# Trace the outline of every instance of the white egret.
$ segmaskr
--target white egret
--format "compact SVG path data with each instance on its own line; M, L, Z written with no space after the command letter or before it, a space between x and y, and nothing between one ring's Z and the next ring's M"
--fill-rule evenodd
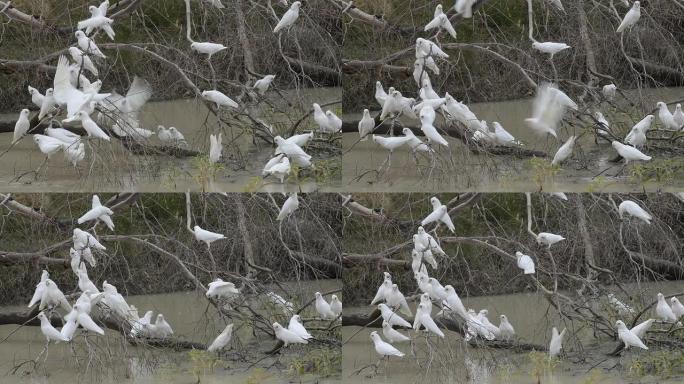
M560 165L571 156L575 144L576 136L570 136L566 142L559 148L554 157L551 163L553 165Z
M30 127L29 113L29 109L22 109L16 122L13 133L13 143L18 142L28 131Z
M374 130L375 126L375 120L371 117L368 109L364 109L362 118L358 124L358 129L361 141L365 141L369 138L367 136Z
M302 323L300 315L294 314L290 319L288 327L288 330L292 332L303 339L306 340L312 339L313 337L305 328Z
M430 200L433 210L427 217L422 220L421 225L424 226L432 222L440 221L446 225L449 230L453 233L455 232L455 227L449 215L447 206L442 204L437 197L432 196Z
M273 30L274 33L278 33L280 31L284 29L290 29L293 24L295 23L299 16L299 12L301 5L301 1L294 1L290 7L279 21Z
M537 235L536 239L537 243L545 245L549 248L554 244L566 239L564 237L551 233L542 232Z
M208 284L208 288L206 294L205 294L207 298L213 298L219 300L228 300L237 296L241 293L235 286L232 282L226 282L219 278L216 279Z
M258 94L260 95L264 95L274 80L275 79L275 75L267 75L262 78L258 80L254 83L253 88L256 89Z
M635 1L630 9L626 14L616 31L616 32L620 33L627 29L631 29L638 21L641 15L640 5L640 1Z
M290 344L308 344L308 341L300 336L291 331L287 329L282 327L279 323L276 322L272 324L274 329L276 338L284 343L285 348Z
M291 215L294 211L298 209L299 203L298 197L296 192L295 192L290 194L290 195L283 204L281 208L277 217L277 221L282 221Z
M383 320L382 325L383 334L387 340L391 343L401 342L410 340L411 339L398 331L393 329L391 325L386 321Z
M223 331L217 336L207 349L208 352L217 352L224 349L230 342L232 338L233 325L232 323L227 325Z
M648 224L649 224L653 217L648 213L636 203L630 200L625 200L620 204L618 209L621 219L625 213L636 218L641 220Z
M199 241L205 242L205 243L209 249L212 242L219 240L224 239L225 235L218 233L216 233L203 229L196 224L193 229L193 233L196 240Z
M535 265L533 259L529 256L522 253L516 250L515 256L516 254L517 264L518 268L522 269L525 274L535 274Z
M399 357L403 357L404 353L401 352L390 344L382 340L382 339L376 331L370 332L370 336L374 344L375 349L377 353L383 357L395 356Z
M215 103L217 108L224 107L239 108L239 106L236 102L226 95L219 91L215 90L206 90L202 92L202 97L206 100Z
M315 292L315 308L317 312L321 317L322 319L327 320L334 320L337 316L331 307L329 303L325 300L320 292Z
M515 331L513 326L512 325L509 321L506 315L502 314L501 316L500 314L500 324L498 328L500 331L500 337L505 340L509 340L515 335Z
M384 320L388 322L392 326L399 326L407 328L412 328L411 324L400 316L400 315L396 313L389 307L385 304L381 303L382 304L378 304L378 309L379 309Z
M623 321L617 320L615 324L617 328L618 332L618 336L621 341L625 344L625 349L629 349L629 347L633 346L648 350L648 347L642 342L638 336L634 334L631 330L627 328Z
M657 299L656 314L659 319L665 322L671 322L673 323L677 321L677 317L674 313L672 309L666 301L662 293L657 293Z
M557 327L552 327L552 335L549 347L549 354L551 358L558 356L560 353L562 348L563 338L566 332L565 328L560 334L556 328Z

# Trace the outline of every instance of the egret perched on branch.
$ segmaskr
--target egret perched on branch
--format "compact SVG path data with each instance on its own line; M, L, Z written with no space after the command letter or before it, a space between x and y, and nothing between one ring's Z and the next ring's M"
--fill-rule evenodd
M209 231L203 229L196 224L193 229L193 233L197 241L201 241L205 242L208 248L210 248L210 244L215 241L220 240L225 238L225 235Z
M292 332L303 339L306 340L312 339L313 337L305 328L302 323L300 315L294 314L290 319L288 326L288 330Z
M627 29L631 29L638 21L641 15L640 6L640 1L635 1L630 10L626 14L616 31L616 32L620 33Z
M442 204L441 203L438 198L433 196L430 200L433 210L426 218L422 220L421 225L424 226L432 222L440 221L445 224L452 233L456 232L455 231L455 227L449 215L447 206Z
M626 213L629 215L637 218L643 221L649 225L653 217L648 213L636 203L630 200L624 200L619 206L618 211L621 218L624 216L622 215Z
M253 88L256 89L258 94L260 95L264 95L267 91L276 76L274 75L267 75L262 78L258 80L254 83Z
M556 328L557 327L552 327L552 335L549 347L549 353L550 357L557 357L560 353L562 348L563 338L566 332L565 328L560 334Z
M376 331L370 332L370 336L374 344L375 349L377 353L383 357L383 358L391 356L403 357L404 353L401 352L390 344L382 340L382 339Z
M648 347L642 342L638 336L634 334L631 330L627 328L623 321L617 320L615 324L617 328L618 332L618 336L621 341L625 344L625 350L632 346L638 347L643 349L648 350Z
M293 24L295 23L299 16L299 12L301 5L301 1L294 1L290 7L279 21L276 26L273 30L274 33L278 33L280 31L284 29L290 29Z
M233 325L232 323L227 325L223 331L218 335L207 349L208 352L217 352L224 349L230 342L232 338Z
M279 323L276 322L272 324L275 334L276 338L282 341L286 347L290 344L308 344L308 341L295 333L287 329L282 327Z
M535 265L533 259L529 256L522 253L518 251L516 251L517 266L524 271L524 274L535 274Z
M110 230L114 231L114 224L111 218L114 212L109 208L102 205L98 196L93 194L92 199L91 209L79 218L77 222L81 224L88 221L97 220L101 220Z
M298 197L296 192L295 192L290 194L290 195L283 204L281 208L277 217L277 221L282 221L291 215L294 211L298 209L299 203Z

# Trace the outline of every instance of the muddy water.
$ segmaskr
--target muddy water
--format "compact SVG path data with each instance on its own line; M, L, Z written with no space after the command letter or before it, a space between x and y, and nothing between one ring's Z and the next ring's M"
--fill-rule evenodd
M38 327L24 327L0 344L0 383L53 383L58 384L93 383L110 384L117 383L182 384L198 382L198 375L202 383L250 382L279 383L291 380L316 380L311 374L300 375L284 373L292 360L316 351L314 345L293 347L274 357L268 357L261 352L271 349L276 342L264 335L254 336L248 327L241 327L240 321L234 321L235 329L232 351L212 368L208 354L188 351L175 352L169 349L134 347L124 341L120 334L110 330L105 330L106 337L89 337L87 342L98 353L89 355L84 337L78 337L73 348L63 343L50 345L46 360L33 373L25 374L33 368L30 363L19 368L16 374L11 374L12 368L25 361L35 359L44 347L45 341ZM169 294L131 296L126 299L141 311L152 310L163 314L174 330L174 335L180 339L208 344L222 331L226 324L217 314L202 295L195 292L178 292ZM316 291L324 292L340 288L340 282L335 280L323 280L283 284L296 304L308 301ZM0 341L18 327L16 325L0 326ZM302 314L302 318L313 317L313 309L309 308ZM264 359L251 368L250 364L259 359ZM320 382L335 382L335 379L324 379Z
M438 341L433 337L427 343L424 336L418 337L412 346L409 342L393 344L407 355L403 358L392 357L387 365L381 362L376 375L373 367L365 369L358 374L354 372L379 360L369 336L371 330L358 327L344 327L342 332L343 346L343 367L344 379L358 382L402 384L407 383L476 383L480 384L499 383L536 383L538 377L529 354L486 348L474 348L464 345L461 336L445 330L446 338ZM631 358L649 353L657 353L657 347L651 346L651 351L629 351L620 359L604 356L615 347L616 342L611 340L596 341L588 330L571 333L569 328L564 343L566 356L554 369L549 369L539 377L542 383L572 384L585 383L681 383L684 377L661 378L651 377L631 377L628 372ZM508 295L462 298L465 306L477 310L487 308L489 312L488 318L497 325L500 314L506 314L521 341L547 346L550 339L551 326L571 328L571 323L562 324L555 310L549 306L542 295L537 293L522 293ZM632 302L619 294L615 295L628 304L638 309L654 300L658 291L666 295L684 292L684 281L660 283L635 284L626 287L633 295ZM575 343L577 339L583 340L586 361L581 360ZM370 307L345 308L345 313L366 313L370 311ZM621 362L622 368L614 367Z
M406 146L397 149L391 159L391 166L379 175L376 171L388 156L388 152L370 140L358 142L359 136L355 133L345 133L343 139L344 156L343 177L346 185L355 190L370 191L392 190L402 192L451 189L460 191L505 192L537 190L572 192L601 191L643 191L642 185L629 175L629 168L621 171L622 165L609 162L615 157L615 152L607 141L596 144L591 135L584 135L575 147L573 159L563 165L558 173L537 178L543 174L535 170L529 158L518 158L511 156L477 155L471 154L460 140L448 137L450 150L441 149L432 171L429 157L418 157L418 166ZM553 140L539 139L524 124L524 119L531 115L531 99L488 103L475 103L468 105L479 119L490 122L497 121L529 149L548 153L548 163L561 144ZM643 105L636 108L626 107L630 103L621 98L617 103L619 110L605 104L601 105L601 110L611 123L611 127L618 137L624 137L634 123L621 109L636 111L637 121L653 110L657 101L671 102L684 99L684 88L643 89L642 94ZM675 190L684 187L684 179L681 174L662 190ZM563 129L558 136L563 140L582 131L579 126L576 131ZM640 99L636 91L624 92L631 101ZM662 189L658 184L647 182L644 187L648 190ZM360 116L348 115L344 119L357 121ZM419 126L419 122L406 120L405 125ZM654 154L654 161L670 156ZM679 157L680 172L684 158ZM650 153L648 147L643 152Z
M262 180L260 176L263 166L273 154L273 148L262 142L253 143L250 135L234 127L223 129L223 168L217 171L213 178L197 178L203 166L193 158L180 159L165 155L152 154L145 156L133 155L115 140L110 144L100 140L86 142L86 159L81 163L79 172L66 162L61 154L53 155L36 179L35 174L27 174L17 182L16 178L39 167L44 158L30 138L26 138L0 157L0 183L5 191L26 191L27 187L35 191L142 191L231 191L238 192L258 190L269 191L325 189L340 182L336 179L302 180L299 184L293 183L280 184L276 179L270 178ZM209 135L219 130L218 123L202 103L195 99L149 102L144 108L140 115L142 127L156 131L158 125L173 126L183 133L188 143L186 148L208 153ZM284 98L274 94L258 109L253 109L250 113L273 127L279 133L283 133L303 115L302 108L308 112L313 102L324 104L342 99L340 88L318 88L283 92ZM7 151L12 139L12 133L0 133L0 153ZM314 128L313 118L308 118L300 124L298 132L307 131ZM241 151L237 154L228 149L230 141L236 143ZM148 145L161 145L156 135L147 140ZM14 120L16 115L0 115L0 119ZM325 108L339 111L340 105L336 104ZM319 158L325 158L330 156L323 154Z

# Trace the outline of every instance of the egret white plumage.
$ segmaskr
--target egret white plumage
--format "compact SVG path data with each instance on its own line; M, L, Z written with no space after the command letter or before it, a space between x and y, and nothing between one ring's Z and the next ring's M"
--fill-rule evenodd
M665 322L669 322L673 323L677 321L677 317L674 313L672 309L666 301L662 293L658 293L657 296L656 314L659 319Z
M47 342L54 341L58 342L61 341L67 341L69 340L65 337L51 325L50 321L47 317L44 312L40 312L37 316L41 323L40 327L43 334L46 338Z
M209 158L209 162L213 164L219 162L222 155L222 132L217 135L210 134L210 145Z
M448 207L440 202L438 198L433 196L430 200L433 210L427 217L422 220L421 225L424 226L432 222L439 221L446 225L449 230L453 233L455 232L455 227L449 215L448 211Z
M106 57L97 46L94 41L87 36L82 30L78 30L75 32L75 36L77 39L77 43L80 49L84 52L90 55L96 56L102 58L106 58Z
M554 157L551 163L553 165L560 165L571 156L575 144L576 136L570 136L566 142L559 148Z
M611 101L615 98L616 94L616 89L617 89L616 85L611 83L611 84L604 85L602 88L602 93L606 99Z
M275 78L275 75L267 75L262 78L258 80L254 83L253 88L257 90L257 92L260 96L265 94Z
M340 118L331 111L327 110L325 114L328 121L327 127L329 128L329 132L332 133L336 133L340 131L341 131L343 122Z
M648 224L649 224L653 217L648 213L636 203L630 200L625 200L620 204L618 209L621 219L625 213L641 220Z
M222 279L218 278L217 279L209 283L207 291L205 295L208 298L212 298L218 300L230 300L234 298L240 294L240 292L235 286L232 282L223 281Z
M199 241L205 242L205 243L209 249L212 242L219 240L224 239L225 235L218 233L213 232L203 229L197 225L193 226L193 233L196 240Z
M227 48L227 47L221 44L209 42L191 42L191 49L199 53L208 55L207 60L210 60L213 55Z
M300 315L296 314L290 318L288 330L292 332L303 339L306 340L312 339L313 337L305 328L302 323Z
M646 155L634 147L623 144L617 141L613 141L612 146L625 161L625 165L631 161L647 161L651 160L651 156Z
M102 205L97 195L93 195L91 205L91 209L88 211L77 220L78 225L88 221L97 220L101 220L109 229L113 231L115 227L111 217L114 213L111 209L107 207Z
M236 102L226 95L219 91L215 90L206 90L202 92L202 97L206 100L215 103L217 108L223 107L238 108L240 107Z
M632 28L638 21L641 15L640 5L640 1L635 1L630 9L626 14L616 31L619 33Z
M446 31L456 40L457 35L455 30L452 25L448 17L442 10L442 5L438 4L435 10L434 18L424 27L425 32L426 31L437 28L441 30L442 29Z
M301 1L294 1L290 7L279 21L273 30L274 33L278 33L280 31L284 29L290 29L293 24L295 23L299 16L299 12L301 5Z
M553 244L554 244L566 239L564 237L556 234L550 233L542 232L537 235L536 239L537 243L545 245L550 248Z
M230 342L232 338L233 325L232 323L227 325L224 329L214 340L207 349L208 352L217 352L223 350Z
M430 313L422 309L427 305L422 303L417 306L422 310L417 312L417 318L419 315L419 322L429 333L433 333L442 338L446 337L442 331L441 331L431 316ZM418 329L413 328L417 331Z
M320 292L315 292L315 308L317 312L321 317L322 319L327 320L334 320L337 316L331 307L329 303L325 300Z
M301 147L294 143L286 140L279 136L274 137L274 141L277 146L277 151L284 154L289 158L291 162L303 167L311 167L311 156L304 151Z
M358 124L358 129L361 141L365 141L369 138L366 136L371 133L375 127L375 123L374 119L370 115L369 109L364 109L362 118Z
M658 117L660 121L664 128L672 130L678 130L681 128L681 124L680 124L674 119L674 115L670 112L667 106L664 102L661 101L656 104L656 106L658 109Z
M632 346L648 350L648 347L642 342L638 336L634 334L631 330L627 328L623 321L617 320L615 324L618 332L618 336L621 341L625 344L625 350Z
M399 314L394 312L390 307L383 303L377 305L380 311L384 321L388 322L391 326L399 326L407 328L411 328L413 326L409 322L402 318Z
M33 296L28 305L29 308L40 302L42 299L43 293L45 289L45 283L48 278L49 280L49 274L47 270L42 270L41 277L39 282L36 286Z
M386 303L389 307L398 309L401 312L408 316L412 316L412 313L404 295L398 288L398 284L391 284L391 288L389 292L384 297Z
M541 52L546 53L550 55L550 59L553 60L554 55L566 49L572 48L570 46L564 43L550 42L540 42L534 41L532 44L533 48Z
M47 308L52 309L59 307L68 312L70 312L72 308L62 291L58 287L55 282L47 278L44 282L44 286L41 293L41 298L39 308L41 311Z
M377 353L383 357L395 356L399 357L403 357L404 353L401 352L390 344L382 340L382 339L376 331L370 332L370 336L374 344L375 349Z
M335 316L335 318L339 317L342 313L343 308L342 303L337 296L333 294L331 297L330 307L332 311Z
M15 124L13 136L13 143L18 142L28 131L30 127L29 114L29 109L22 109L17 120Z
M386 321L382 321L382 330L383 334L387 340L391 343L401 342L410 340L411 339L398 331L392 328L392 326Z
M111 25L114 21L113 19L106 17L106 13L98 12L96 13L91 10L91 17L87 19L82 20L78 22L77 27L80 31L81 30L85 29L85 34L90 35L92 31L96 29L100 29L104 31L111 40L114 40L115 33ZM101 4L108 4L108 2L105 2Z
M549 347L549 353L550 357L557 357L560 353L562 348L563 338L566 332L565 328L560 334L556 328L557 327L552 327L552 335Z
M515 335L515 331L513 326L512 325L509 321L506 315L502 314L501 316L500 314L500 324L498 328L500 332L500 337L505 340L509 340Z
M308 341L300 336L291 331L287 329L282 327L279 323L276 322L272 324L277 339L283 341L285 348L290 344L308 344Z
M523 252L516 251L515 256L516 254L517 264L518 268L522 269L525 274L535 274L535 265L533 259L529 256L522 253Z
M277 217L277 221L282 221L291 215L294 211L298 209L299 203L298 197L296 192L290 194L290 195L283 204L281 208Z
M681 304L677 297L672 297L671 300L672 305L671 307L674 314L678 319L684 316L684 305Z

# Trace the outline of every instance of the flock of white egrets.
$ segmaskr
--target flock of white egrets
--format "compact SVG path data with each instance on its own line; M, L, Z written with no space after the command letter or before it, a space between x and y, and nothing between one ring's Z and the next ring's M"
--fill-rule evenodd
M372 134L376 127L375 121L368 109L364 109L362 118L357 125L361 140L366 140L368 135L372 135L373 141L389 151L387 162L391 162L392 152L398 148L407 145L414 156L422 152L432 157L438 147L449 147L449 142L434 124L439 113L447 123L458 122L464 126L470 139L483 146L519 146L523 145L498 122L494 121L490 125L476 116L465 103L458 101L447 92L442 97L433 88L428 70L439 76L440 71L437 61L449 59L449 55L441 49L440 45L424 38L417 38L415 45L415 58L413 76L418 88L418 99L406 97L398 90L391 86L387 93L380 81L376 81L375 98L381 109L379 119L383 121L400 117L420 121L420 128L426 139L426 144L408 128L403 128L403 136L393 136L385 137ZM541 137L552 136L557 139L562 120L567 110L580 112L578 104L553 83L541 83L537 88L531 117L524 120L526 125ZM627 163L631 161L647 161L652 158L640 151L646 143L646 133L654 123L654 115L648 115L632 127L622 142L617 139L617 132L612 132L609 122L600 111L596 111L592 129L597 137L611 143L614 149ZM673 114L664 102L657 102L658 117L664 130L675 132L684 128L684 113L678 103ZM456 33L441 5L437 5L433 19L424 27L425 31L436 29L446 31L455 39ZM558 149L552 160L552 165L560 165L571 157L577 136L571 135ZM555 54L570 47L563 43L533 41L532 48L548 55L551 63ZM635 25L640 18L640 6L637 0L625 17L617 32L621 32ZM473 0L457 0L455 10L465 18L472 17ZM605 100L612 101L616 94L616 85L607 83L601 90ZM562 10L562 3L558 0L551 3Z
M428 266L434 270L438 268L438 258L448 258L447 254L440 245L439 241L423 228L431 223L437 223L432 231L435 235L441 223L445 225L451 233L455 233L455 227L450 216L448 207L440 202L437 197L432 197L430 201L432 205L432 211L422 222L413 238L413 245L411 266L418 289L421 293L414 315L405 296L393 282L390 272L384 272L383 280L370 304L376 305L382 318L382 333L384 340L377 331L370 334L376 351L382 358L393 356L403 357L405 354L391 344L417 339L423 333L426 337L435 336L443 339L447 336L438 324L440 318L449 319L463 323L465 332L463 336L466 341L474 339L514 341L516 333L514 327L505 314L500 314L500 322L498 326L489 321L487 308L476 313L473 309L467 309L452 285L443 285L435 278L428 275ZM655 319L650 319L630 329L620 319L615 324L619 339L624 342L626 349L631 346L648 349L641 340ZM668 305L662 294L658 293L658 301L655 311L657 319L667 323L676 323L684 314L684 307L675 296L671 298L672 308ZM651 224L652 216L632 200L625 200L616 208L621 219L634 218L646 224ZM534 257L515 251L516 266L526 275L536 275ZM550 357L557 357L561 351L565 329L559 333L556 327L552 327L548 352ZM536 235L536 242L550 251L551 247L566 238L556 234L543 232ZM619 301L614 295L608 294L608 301L621 315L634 314L633 309ZM442 309L432 318L433 304ZM568 200L564 193L553 194L560 199ZM414 334L408 336L399 331L409 329ZM401 316L414 316L412 324Z
M184 134L177 128L158 125L156 132L141 127L139 113L152 94L152 89L148 82L135 76L126 95L122 96L113 91L108 93L99 93L103 84L101 80L91 82L85 75L86 71L94 76L98 76L97 60L106 60L105 56L90 36L94 31L102 30L110 39L114 39L115 33L112 27L114 20L107 17L109 2L105 1L97 7L89 6L91 17L78 22L75 46L67 48L73 63L64 55L59 56L52 88L48 88L43 95L37 88L28 86L32 102L39 109L38 118L40 122L49 121L51 126L42 134L34 134L33 138L39 149L48 158L62 151L67 161L75 167L86 158L86 148L79 135L61 127L52 128L53 121L62 124L53 118L66 111L64 123L79 120L89 138L110 141L106 126L119 137L129 137L137 141L145 141L155 134L161 143L176 146L188 146ZM303 168L311 166L311 157L301 148L313 137L313 133L295 135L286 139L279 136L269 127L277 148L274 156L263 169L262 176L275 175L281 182L291 173L290 161ZM342 127L342 120L329 110L324 113L319 104L313 103L313 117L321 133L338 133ZM239 104L217 89L201 91L201 97L219 109L239 110ZM31 132L30 109L22 109L14 127L13 144ZM295 1L274 28L274 33L289 29L298 19L301 2ZM228 48L221 44L209 42L192 42L189 49L206 56L209 64L213 55ZM222 134L210 134L209 151L209 162L213 164L220 161L223 149ZM267 75L244 88L263 96L274 81L276 75ZM215 7L223 8L219 0L212 2ZM90 118L97 110L97 119Z
M41 320L40 328L47 341L45 348L41 354L47 350L50 341L61 342L69 342L73 340L79 327L87 334L92 333L104 336L104 329L90 316L94 306L99 308L102 318L119 327L122 332L127 332L131 338L143 338L164 339L174 334L173 329L161 313L157 314L156 320L152 322L153 311L148 311L141 318L136 307L128 303L113 284L103 281L101 291L89 278L86 263L93 267L97 265L93 252L103 252L107 249L98 241L97 237L86 231L76 227L73 231L70 266L78 280L77 286L80 294L72 306L66 296L50 277L48 272L44 269L28 307L39 305L37 317ZM291 316L288 327L284 329L277 321L272 324L276 339L283 341L284 345L300 343L305 344L313 337L304 327L299 313L305 308L296 311L293 304L274 292L269 292L264 296L284 315ZM218 278L208 284L206 297L224 308L236 302L242 295L234 283ZM109 230L114 231L113 211L101 203L97 195L92 196L92 207L77 220L78 224L103 222ZM316 292L314 308L322 321L336 321L342 313L342 303L334 293L328 303L320 292ZM207 348L208 352L219 352L228 346L232 338L233 324L228 324L225 328ZM205 243L209 249L214 241L225 239L225 235L209 231L195 225L192 232L196 240ZM296 192L288 198L279 212L278 220L284 220L298 208L298 198ZM59 330L54 327L50 319L55 312L61 316L63 326Z

